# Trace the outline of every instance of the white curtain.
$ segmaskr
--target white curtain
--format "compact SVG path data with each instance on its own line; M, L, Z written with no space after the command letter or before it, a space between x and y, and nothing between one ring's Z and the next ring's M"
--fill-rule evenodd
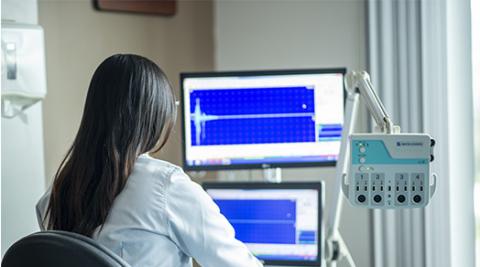
M392 117L395 123L401 126L403 132L421 132L423 127L421 73L420 2L416 1L368 1L369 57L369 67L373 82ZM421 208L412 210L386 211L374 211L373 215L374 227L374 245L375 249L374 260L377 266L402 266L421 267L425 266L424 233L424 212Z
M437 192L428 207L424 209L389 211L373 211L374 266L402 267L407 266L411 267L474 266L473 191L473 141L472 130L471 79L469 26L470 18L469 0L382 0L368 0L368 39L369 69L373 83L395 123L401 126L403 132L428 132L437 140L436 159L432 168L439 176Z

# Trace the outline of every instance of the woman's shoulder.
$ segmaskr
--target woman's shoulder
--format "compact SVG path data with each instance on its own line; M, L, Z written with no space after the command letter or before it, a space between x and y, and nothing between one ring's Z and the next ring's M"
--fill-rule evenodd
M138 157L138 161L141 162L146 163L150 165L162 168L173 169L177 169L181 170L181 167L178 166L170 162L156 158L155 158L151 156L147 153L143 154L142 154Z
M162 160L154 158L146 154L144 154L139 157L138 164L138 168L148 171L150 175L157 184L159 180L162 185L161 189L171 194L171 191L181 192L183 198L185 198L185 194L190 194L193 198L200 196L205 193L199 184L195 182L184 172L182 168L172 163Z
M172 176L176 176L180 175L182 176L189 177L184 173L182 168L170 162L154 158L147 154L142 154L138 159L135 165L135 170L150 173L152 177L161 177L170 180Z

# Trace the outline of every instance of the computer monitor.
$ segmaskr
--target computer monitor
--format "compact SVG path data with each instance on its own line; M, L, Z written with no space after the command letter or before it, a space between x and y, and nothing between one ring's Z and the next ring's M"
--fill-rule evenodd
M323 203L323 183L310 182L310 183L204 183L203 187L219 207L221 212L235 229L235 237L244 243L257 258L264 261L266 265L301 266L321 266L324 237L322 219Z
M183 157L184 169L189 170L264 168L334 165L339 152L344 113L345 88L343 80L346 68L305 70L193 73L181 74L184 153Z

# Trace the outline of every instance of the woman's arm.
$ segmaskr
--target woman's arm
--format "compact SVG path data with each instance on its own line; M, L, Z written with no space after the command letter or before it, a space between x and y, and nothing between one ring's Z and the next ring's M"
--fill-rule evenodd
M171 177L171 182L167 189L166 200L166 208L169 233L174 242L188 255L194 258L201 266L226 267L234 266L243 267L249 267L262 266L262 264L254 257L243 243L235 239L234 229L220 212L218 207L203 189L197 184L193 182L183 172L178 172Z

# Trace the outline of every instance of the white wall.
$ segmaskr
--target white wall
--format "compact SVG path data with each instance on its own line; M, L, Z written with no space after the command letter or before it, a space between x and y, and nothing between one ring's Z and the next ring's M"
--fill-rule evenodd
M176 14L171 17L113 12L100 12L92 8L92 0L39 0L39 21L45 30L47 77L49 92L44 102L46 171L47 183L51 182L66 152L73 141L79 126L89 82L96 67L106 58L116 53L132 53L142 55L154 61L163 69L174 86L175 92L179 95L178 83L180 71L201 71L211 70L213 66L213 46L212 1L178 1ZM166 145L157 156L176 164L180 164L181 149L180 122Z
M214 14L215 54L215 66L219 70L281 69L304 68L345 67L349 69L366 69L366 34L364 1L325 0L305 1L248 1L220 0L215 2ZM340 230L349 247L358 266L371 266L371 249L369 211L365 209L352 208L349 204L345 204ZM284 180L324 180L327 184L327 208L330 202L334 172L334 168L310 168L306 169L287 169L283 171ZM236 179L259 179L262 174L258 171L235 171ZM231 178L231 174L224 173L221 177ZM362 116L361 121L366 121Z
M37 0L1 0L2 9L1 16L2 20L8 20L23 23L33 24L37 24L38 22Z
M24 236L39 230L36 217L35 208L36 203L45 190L44 181L44 163L43 146L42 123L42 110L41 103L37 103L26 111L19 117L8 119L2 118L1 154L2 162L2 166L1 175L2 179L1 208L1 226L2 237L1 242L2 256L13 242Z
M263 0L253 1L219 0L215 6L215 62L218 70L245 68L252 69L275 68L327 67L344 66L351 68L365 67L366 52L365 41L366 32L364 22L365 17L364 2L355 0L274 1Z
M1 230L2 234L1 243L1 255L3 255L10 245L19 238L38 230L38 226L35 211L35 204L45 190L44 181L44 161L42 119L42 103L37 103L22 114L12 119L1 118L1 156L2 160L1 179ZM37 24L37 0L2 0L2 19L13 20L20 23Z

